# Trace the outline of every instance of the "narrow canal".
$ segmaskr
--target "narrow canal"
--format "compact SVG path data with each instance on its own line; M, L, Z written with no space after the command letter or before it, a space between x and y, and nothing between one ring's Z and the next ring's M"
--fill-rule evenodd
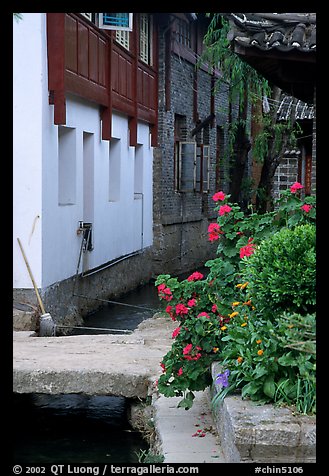
M56 464L75 463L138 463L141 457L148 449L148 445L139 432L133 431L127 419L127 402L123 397L99 396L67 395L54 396L37 394L21 395L14 394L14 412L17 425L14 437L14 464L33 464L52 463Z
M61 464L68 463L134 463L143 462L143 457L150 448L139 432L133 430L129 423L127 415L129 402L124 397L102 396L67 395L52 396L39 394L25 395L14 394L14 414L19 426L14 438L14 461L19 464L24 463L28 464L47 463ZM108 304L86 317L84 323L86 327L97 328L94 330L81 328L72 330L73 335L110 333L101 329L124 329L133 331L144 320L153 316L155 312L149 309L159 309L159 302L153 281L121 297L116 301L130 305Z
M160 309L160 303L154 281L151 282L139 287L119 298L114 300L121 304L107 303L96 311L85 317L84 322L86 329L78 328L72 330L72 334L76 335L87 334L94 334L111 333L103 329L126 330L134 331L139 324L144 320L152 317L156 311Z

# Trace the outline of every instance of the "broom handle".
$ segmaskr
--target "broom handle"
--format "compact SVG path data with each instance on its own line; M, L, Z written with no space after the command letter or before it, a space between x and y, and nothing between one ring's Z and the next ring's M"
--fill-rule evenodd
M45 314L45 310L39 294L39 292L34 279L28 262L21 243L19 238L17 238L18 243L20 247L24 260L26 265L32 282L35 290L36 294L42 313L43 314Z

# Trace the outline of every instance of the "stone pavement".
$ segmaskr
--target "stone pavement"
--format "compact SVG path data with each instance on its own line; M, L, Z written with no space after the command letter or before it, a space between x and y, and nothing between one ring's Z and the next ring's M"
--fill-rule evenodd
M105 334L51 337L32 337L30 332L13 332L13 391L19 393L42 393L51 394L84 393L88 395L108 395L123 396L129 398L146 398L149 393L150 384L161 372L160 361L170 347L172 339L171 335L175 325L170 319L159 316L142 322L136 330L130 335Z
M215 425L210 408L209 392L205 391L203 392L195 392L195 398L191 409L187 410L176 406L183 397L174 397L168 398L161 395L153 404L155 411L155 427L159 443L159 447L160 453L164 455L164 463L223 463L225 462L221 448L219 443Z

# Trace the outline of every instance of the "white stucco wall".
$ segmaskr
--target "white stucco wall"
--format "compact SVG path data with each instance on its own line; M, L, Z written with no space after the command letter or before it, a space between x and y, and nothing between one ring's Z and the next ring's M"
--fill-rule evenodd
M24 14L23 21L14 26L14 287L32 287L23 262L18 255L16 236L20 236L24 244L38 285L43 288L74 275L77 268L82 235L76 234L80 220L93 222L93 239L94 249L84 255L84 265L89 269L100 266L106 262L152 245L152 173L153 151L150 145L149 126L143 123L138 124L138 147L129 147L128 118L113 111L112 130L114 141L110 142L101 140L100 106L69 94L66 100L66 126L56 126L53 122L53 106L48 105L47 59L45 14ZM114 169L112 159L117 160Z
M41 234L42 220L42 184L41 177L43 120L42 115L42 106L47 94L47 77L45 73L45 43L46 35L44 14L34 13L24 13L22 21L13 20L13 213L13 287L31 288L32 284L18 245L17 236L21 240L36 282L37 286L41 286L42 262L42 238Z
M72 136L71 147L75 162L72 187L75 191L69 204L58 204L58 189L59 173L58 168L59 152L57 127L49 124L45 131L47 150L44 155L43 228L43 284L46 286L71 276L76 273L81 243L81 235L77 234L79 221L93 221L93 250L84 254L84 269L92 269L114 259L152 244L152 149L149 144L149 126L142 124L138 124L138 140L141 145L137 147L143 159L139 163L139 169L135 171L135 161L136 148L128 146L128 118L113 112L113 142L101 140L101 125L99 107L75 96L68 96L66 101L67 121L66 126ZM114 142L114 154L119 166L114 171L116 176L112 178L110 165L112 144ZM143 196L135 194L135 174L143 176L141 192ZM89 154L88 164L84 172L84 153ZM111 190L111 186L118 189L114 200ZM83 270L81 261L79 271ZM144 208L142 218L142 203Z

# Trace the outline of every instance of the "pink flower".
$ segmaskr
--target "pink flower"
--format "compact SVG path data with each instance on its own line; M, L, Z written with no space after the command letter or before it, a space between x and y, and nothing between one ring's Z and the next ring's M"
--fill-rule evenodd
M195 360L196 360L200 359L202 355L200 354L202 353L198 353L194 355L184 355L184 357L185 359L190 361Z
M161 361L160 365L162 369L163 372L167 371L166 370L165 366Z
M222 216L229 213L232 209L230 206L226 205L222 205L219 210L219 215Z
M169 315L173 321L176 321L175 316L174 318L173 311L172 313L173 307L170 305L168 305L165 310L165 312L169 314Z
M169 287L165 287L167 286L163 283L157 287L158 291L158 295L160 299L165 299L163 300L169 301L173 299L173 296L171 291Z
M183 350L183 355L185 355L189 354L190 350L191 351L193 346L191 345L193 344L188 344Z
M197 272L192 273L187 279L187 281L191 282L192 281L201 280L203 278L203 274L199 272L195 271Z
M190 299L187 304L188 304L189 307L192 307L196 305L196 299L192 298L194 299Z
M210 317L208 313L206 312L202 312L198 314L197 317L205 317L209 319Z
M177 375L180 376L183 374L183 370L182 367L178 370Z
M215 201L223 201L225 198L225 194L221 191L216 193L215 193L212 198Z
M298 182L295 182L290 188L291 193L293 193L293 194L297 192L297 190L305 188L303 186L303 185Z
M179 334L181 329L181 327L177 327L176 330L175 328L172 334L172 338L176 338Z
M218 309L216 304L212 304L214 305L212 306L211 310L213 313L217 312Z
M300 207L305 213L309 213L312 208L312 206L307 204L305 204Z
M208 226L209 240L210 241L214 241L219 239L219 235L224 233L221 231L220 226L216 223L212 223Z
M192 344L188 344L183 350L183 354L185 359L190 361L194 360L198 360L202 356L200 352L198 352L195 354L190 355L190 353L193 347ZM196 351L201 350L202 350L201 347L197 346L196 347Z
M177 304L175 308L176 312L177 315L181 315L188 314L188 308L183 304Z
M251 256L254 252L255 251L254 249L255 245L252 243L253 238L249 238L248 240L248 244L245 246L240 248L240 256L241 260L242 258Z

